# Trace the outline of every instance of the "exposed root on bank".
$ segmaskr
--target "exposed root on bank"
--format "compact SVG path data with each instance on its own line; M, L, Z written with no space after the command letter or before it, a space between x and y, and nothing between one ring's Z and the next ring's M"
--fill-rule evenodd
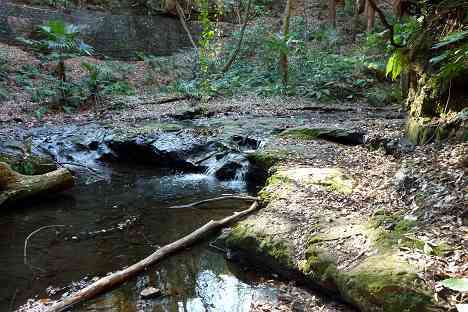
M255 211L258 207L258 203L256 200L249 208L240 212L236 212L232 215L217 221L212 220L203 226L199 228L190 234L174 242L162 247L146 258L134 264L127 268L102 278L79 291L54 304L46 310L49 312L57 312L62 311L80 302L91 299L127 281L132 277L141 272L154 263L203 239L209 235Z

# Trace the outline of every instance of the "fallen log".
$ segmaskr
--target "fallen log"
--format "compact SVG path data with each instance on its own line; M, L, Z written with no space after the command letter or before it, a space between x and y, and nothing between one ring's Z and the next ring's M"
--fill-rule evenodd
M249 208L240 212L236 212L232 215L217 221L212 220L203 226L199 228L190 234L176 241L162 247L146 258L122 270L118 271L100 279L79 291L50 306L46 311L49 312L57 312L62 311L80 302L91 299L127 281L132 277L141 272L154 263L161 260L167 256L183 249L203 239L225 226L232 223L253 212L258 208L258 203L256 200Z
M15 171L6 163L0 161L0 205L17 201L28 197L61 191L70 188L74 185L74 180L72 175L68 169L62 168L44 174L36 175L24 175Z

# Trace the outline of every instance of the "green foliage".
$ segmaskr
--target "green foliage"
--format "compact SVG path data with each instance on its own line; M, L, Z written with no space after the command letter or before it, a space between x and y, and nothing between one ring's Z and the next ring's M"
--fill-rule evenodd
M438 67L438 70L436 74L436 80L439 84L448 82L468 72L468 43L464 43L465 39L468 38L468 31L457 31L449 34L442 39L431 48L437 51L438 53L430 59L430 63L434 66Z
M94 64L85 62L80 65L87 71L87 75L81 82L83 89L87 90L88 96L130 95L134 95L135 91L133 86L128 83L128 75L132 72L133 66L126 64L115 62L106 62L102 64Z
M403 50L401 49L397 49L391 56L388 61L386 69L386 75L391 77L392 80L396 80L400 75L404 71L408 70L409 66L409 61L407 56Z
M50 6L56 8L67 8L71 6L72 6L72 1L66 0L35 0L31 2L34 3L32 4L43 6Z
M209 71L201 78L189 81L179 81L170 86L171 90L198 97L220 95L228 95L247 93L253 93L263 96L267 96L284 94L289 95L298 95L325 100L339 98L343 99L355 96L363 89L367 87L369 80L356 70L366 58L358 53L346 57L339 52L340 47L338 43L341 39L339 34L328 28L321 28L310 34L314 47L310 48L310 42L306 38L305 21L300 17L291 18L290 34L286 42L281 35L274 32L272 27L266 22L257 21L253 26L246 28L243 43L237 60L232 66L229 71L222 75ZM289 60L289 85L286 89L282 83L282 78L278 66L279 53L287 53ZM226 44L224 56L235 48L241 32L234 32L232 42ZM321 48L315 48L317 44Z
M440 286L441 285L452 290L458 291L461 292L468 292L468 278L450 278L444 280L440 282Z
M61 20L52 20L38 27L38 31L40 36L40 40L35 40L23 38L17 38L22 42L29 45L39 51L51 53L51 56L56 59L60 59L73 56L79 54L91 55L95 50L89 45L83 42L80 38L80 30L78 26L72 24L68 24Z

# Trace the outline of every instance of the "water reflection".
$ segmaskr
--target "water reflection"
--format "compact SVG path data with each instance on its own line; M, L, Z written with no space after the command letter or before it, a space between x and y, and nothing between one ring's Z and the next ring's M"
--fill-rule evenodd
M89 282L89 277L101 276L129 265L152 253L157 247L173 241L191 232L212 219L218 219L230 214L233 210L217 209L165 209L171 205L182 204L227 193L235 193L245 190L245 184L240 181L222 182L213 177L197 174L183 175L157 171L146 168L127 170L122 168L110 182L102 181L88 185L80 185L64 196L45 201L23 203L5 212L0 220L0 311L8 310L13 295L15 295L15 307L24 304L28 298L38 298L51 297L50 289L63 289L55 294L55 298ZM253 297L266 298L274 297L274 290L262 288L249 281L226 262L222 255L211 251L204 245L199 245L152 267L148 272L117 289L75 310L82 311L247 311ZM57 234L54 230L40 232L31 239L28 249L29 262L42 270L32 270L23 264L23 246L25 237L39 227L53 224L63 224L69 226ZM155 300L141 300L139 293L147 286L159 287L166 296Z

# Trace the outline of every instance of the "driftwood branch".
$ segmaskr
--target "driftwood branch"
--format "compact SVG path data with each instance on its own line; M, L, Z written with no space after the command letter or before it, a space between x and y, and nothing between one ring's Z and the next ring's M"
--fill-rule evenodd
M252 0L249 0L247 6L243 25L241 29L239 40L235 50L233 52L227 63L223 66L222 73L226 73L230 68L235 61L241 49L245 32L247 25L249 21L250 12L251 8L251 4Z
M393 46L399 48L403 48L406 46L396 43L394 39L394 27L387 20L382 10L376 5L375 0L367 0L369 5L376 11L379 16L379 18L384 26L389 32L390 37L390 41Z
M218 202L229 200L236 200L252 202L252 201L256 201L259 199L256 197L248 196L230 195L227 195L223 196L217 197L190 203L191 204L173 206L169 207L170 209L189 208L195 208L204 204Z
M174 242L162 247L146 258L127 268L102 278L79 291L54 304L45 311L49 312L58 312L68 308L78 303L95 297L125 282L151 265L174 253L194 244L204 238L225 226L234 222L257 210L259 202L255 201L250 208L234 214L223 219L215 221L211 221L196 230L190 234Z
M74 185L74 180L72 175L68 169L63 168L47 173L39 175L24 175L16 172L6 163L0 161L0 205L8 202L12 202L33 196L54 192L58 192L70 188Z

